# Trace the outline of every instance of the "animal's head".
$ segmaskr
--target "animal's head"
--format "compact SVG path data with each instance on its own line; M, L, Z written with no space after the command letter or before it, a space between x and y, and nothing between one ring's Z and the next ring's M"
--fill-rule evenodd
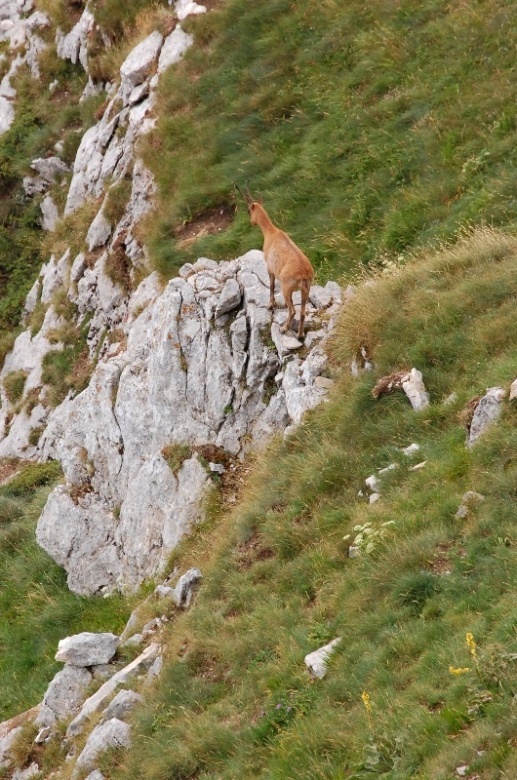
M247 185L247 192L245 193L242 191L238 184L235 184L234 186L244 199L250 218L251 224L254 225L258 224L258 215L264 211L261 201L254 200L251 194L249 189L249 185Z

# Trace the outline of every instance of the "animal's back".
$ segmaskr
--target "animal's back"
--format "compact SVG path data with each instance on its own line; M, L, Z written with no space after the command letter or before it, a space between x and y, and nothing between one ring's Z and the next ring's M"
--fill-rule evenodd
M264 252L268 269L272 273L280 280L295 279L298 281L312 281L315 274L309 259L284 231L278 230L269 242L265 242L264 248Z

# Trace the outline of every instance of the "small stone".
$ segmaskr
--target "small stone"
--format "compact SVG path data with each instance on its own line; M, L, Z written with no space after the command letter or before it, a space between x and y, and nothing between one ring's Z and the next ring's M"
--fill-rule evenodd
M422 469L427 465L427 461L423 461L411 467L410 467L409 471L418 471Z
M408 457L412 457L415 454L420 451L420 447L421 446L416 443L412 443L412 444L405 448L401 450L404 455Z
M365 479L365 483L367 487L368 488L373 492L379 492L380 487L380 483L376 475L372 475Z
M398 468L398 464L396 463L391 463L386 467L384 468L379 470L379 475L387 474L388 473Z
M210 471L221 475L225 473L225 469L224 465L218 463L210 462L208 463Z
M510 389L509 399L510 401L514 400L517 396L517 379L515 379L512 383Z
M380 498L381 497L380 494L375 492L375 493L370 494L369 499L369 503L372 504L377 502Z
M174 599L174 589L171 587L162 584L162 585L157 586L154 592L159 598L169 598Z
M42 727L39 731L34 740L34 744L41 744L45 743L51 734L51 729L48 727Z
M348 556L349 558L353 558L360 557L360 551L359 547L355 546L349 546L348 551Z
M173 598L177 606L184 609L189 607L193 594L195 588L201 580L203 576L200 570L196 568L191 568L179 579L174 589L174 594Z
M456 774L460 777L465 777L467 772L469 768L468 765L461 765L456 768Z
M326 645L311 653L305 656L304 661L312 676L321 679L326 676L328 661L333 652L335 647L343 640L340 636Z
M144 641L143 633L136 633L125 641L121 647L136 647L142 645Z

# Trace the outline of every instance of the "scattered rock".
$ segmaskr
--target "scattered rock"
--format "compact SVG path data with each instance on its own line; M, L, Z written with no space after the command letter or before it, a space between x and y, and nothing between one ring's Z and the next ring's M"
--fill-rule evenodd
M348 549L348 556L349 558L353 558L360 557L360 551L359 547L351 545Z
M178 18L181 21L190 15L194 15L203 13L207 10L205 6L191 0L176 0L175 4L175 11ZM172 0L169 0L169 5L172 4Z
M514 400L517 396L517 379L515 379L512 383L510 388L509 399L510 401Z
M401 380L402 386L403 389L409 399L414 410L419 411L429 406L429 395L425 388L422 377L422 373L415 368L412 368L409 374Z
M312 676L321 679L327 674L327 666L329 659L333 652L335 647L343 640L340 636L326 645L311 653L305 656L304 661Z
M40 729L52 729L58 721L65 720L71 716L76 715L87 696L87 690L92 681L93 677L90 671L80 666L73 666L66 664L64 669L56 674L49 686L44 696L40 711L34 722Z
M164 40L162 34L155 30L132 50L120 68L122 99L126 105L133 89L144 81L154 71Z
M31 780L31 778L38 776L40 773L40 767L36 762L32 762L27 768L23 769L17 769L12 775L11 780Z
M372 392L372 396L376 399L385 394L390 393L395 390L402 389L406 394L409 399L414 410L418 411L425 408L429 405L429 395L426 390L422 377L422 373L413 367L410 372L405 371L393 373L378 380Z
M184 32L179 24L165 40L158 59L157 73L160 74L169 67L179 62L183 57L185 53L194 41L193 36Z
M492 423L493 424L500 416L502 412L502 402L507 392L501 387L492 387L487 391L486 395L481 398L475 407L474 413L472 419L467 440L467 446L472 446Z
M69 725L66 733L67 737L74 736L82 732L85 724L92 715L102 709L111 697L117 688L125 685L136 676L146 671L152 664L159 652L159 646L156 642L146 648L138 657L108 680L90 697L86 701L83 705L79 713L72 721Z
M108 706L104 711L102 717L102 721L110 720L116 718L123 721L128 717L137 705L143 702L143 697L139 694L131 690L120 690L116 695Z
M427 465L427 461L423 461L409 468L409 471L418 471L422 469Z
M172 597L175 603L179 608L186 609L189 607L192 597L196 588L203 576L200 570L196 568L190 568L185 574L181 576L176 585Z
M100 664L106 664L112 659L116 652L119 642L119 637L110 633L98 633L84 632L77 635L71 636L59 641L58 650L55 656L56 660L64 662L79 667L85 667Z
M463 496L459 507L455 515L456 519L463 519L467 517L475 506L485 500L483 495L474 491L467 491Z
M130 726L117 718L113 718L95 727L89 736L84 748L78 758L71 777L75 780L95 768L98 757L108 749L120 747L129 748L131 744L130 731Z
M407 457L411 457L415 454L420 451L420 447L421 446L416 443L412 443L412 444L405 448L401 450L403 454Z
M40 205L40 207L42 214L42 222L41 222L43 229L49 232L54 231L59 218L59 214L58 209L51 195L47 193Z

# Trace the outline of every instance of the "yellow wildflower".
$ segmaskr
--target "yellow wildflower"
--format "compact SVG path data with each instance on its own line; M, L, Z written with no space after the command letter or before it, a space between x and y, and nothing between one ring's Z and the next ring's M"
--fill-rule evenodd
M362 700L367 713L368 721L370 728L373 729L372 714L372 706L370 696L365 690L361 695Z
M472 633L468 632L466 635L466 642L471 654L472 658L475 659L477 658L477 646L472 634Z
M460 668L456 668L452 666L449 666L449 672L454 675L460 675L471 671L472 670L468 667Z

